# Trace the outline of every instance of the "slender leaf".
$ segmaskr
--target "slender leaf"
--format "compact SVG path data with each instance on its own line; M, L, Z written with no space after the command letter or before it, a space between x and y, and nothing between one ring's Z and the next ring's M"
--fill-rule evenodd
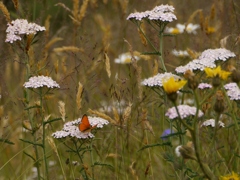
M14 143L7 139L4 139L0 138L0 142L6 143L9 144L14 145Z
M145 149L154 147L159 146L168 146L172 147L172 144L169 142L165 142L167 143L159 143L147 145L143 147L139 150L138 151L138 152Z
M34 142L22 139L20 139L21 141L34 145L38 146L43 147L43 145L38 143L34 143Z

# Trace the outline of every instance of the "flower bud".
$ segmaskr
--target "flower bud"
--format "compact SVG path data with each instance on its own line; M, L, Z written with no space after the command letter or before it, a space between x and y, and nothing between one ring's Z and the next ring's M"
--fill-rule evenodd
M221 114L224 110L225 109L224 100L224 96L222 91L218 90L216 94L216 100L214 105L214 109L217 113Z

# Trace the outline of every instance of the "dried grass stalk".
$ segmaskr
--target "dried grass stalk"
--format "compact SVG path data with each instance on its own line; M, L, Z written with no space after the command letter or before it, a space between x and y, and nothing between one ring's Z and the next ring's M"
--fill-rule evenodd
M60 114L61 114L61 119L62 117L63 122L65 122L66 113L65 108L65 103L62 101L60 101L58 102L59 106L58 106Z
M128 120L131 114L131 111L132 103L129 103L129 104L125 109L123 113L123 123L126 123Z
M153 72L153 76L157 75L158 73L158 67L159 69L158 60L156 59L154 59L154 63Z
M71 12L71 11L65 4L61 3L57 3L56 5L55 3L55 6L59 6L63 7L66 11Z
M96 110L88 109L88 113L96 115L100 117L109 121L110 123L115 124L117 123L109 116L104 113L101 112Z
M74 19L77 19L79 11L79 0L73 0L73 8L72 12Z
M196 16L198 14L202 13L202 9L197 9L199 10L194 11L190 16L186 24L186 26L193 21L193 20Z
M11 21L10 14L8 10L4 4L2 3L4 2L0 2L0 8L3 13L5 17L7 22L10 23Z
M118 112L116 108L114 107L112 107L114 118L118 125L120 121L120 117Z
M138 34L139 34L142 43L144 46L147 46L147 41L143 33L145 33L145 26L144 23L142 23L140 28L141 28L141 30L140 29L138 29ZM141 30L143 30L141 31Z
M54 48L54 51L57 52L68 52L66 51L75 52L84 52L84 49L83 48L79 48L74 46L63 46L59 48Z
M80 24L83 18L84 18L86 13L86 8L87 10L89 0L84 0L82 6L81 6L79 14L77 20L78 18L78 20Z
M19 5L19 1L17 0L12 0L13 3L16 10L18 10Z
M211 7L210 18L210 20L214 20L216 15L216 8L214 3Z
M108 75L109 79L111 77L111 73L110 60L107 54L108 53L104 53L105 65L106 71Z
M81 83L80 81L79 84L79 85L77 93L76 102L78 110L80 110L82 106L81 107L82 97L83 91L84 89L82 84Z

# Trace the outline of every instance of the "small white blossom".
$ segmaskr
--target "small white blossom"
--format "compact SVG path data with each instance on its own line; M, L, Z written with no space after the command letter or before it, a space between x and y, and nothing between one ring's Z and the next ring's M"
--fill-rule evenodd
M200 28L200 25L196 24L189 23L185 29L187 33L192 34L190 33L194 34L197 34L197 31L196 30Z
M40 26L34 23L28 23L28 21L24 19L17 19L13 21L12 22L7 24L8 26L7 30L6 28L6 33L7 33L5 42L8 42L13 43L13 41L21 40L21 36L19 35L30 34L35 34L39 31L44 31L46 30L45 27Z
M233 83L229 83L224 86L224 87L227 91L227 94L231 101L232 100L240 100L240 90L237 84L232 82Z
M31 77L28 82L25 82L23 86L26 88L40 88L44 86L47 86L49 88L60 88L60 86L56 83L57 82L53 80L49 77L45 76L33 76L35 77Z
M178 57L189 57L189 55L187 51L186 50L182 51L184 50L178 50L178 52L175 48L173 51L172 49L172 54Z
M130 53L122 53L124 54L120 54L119 57L114 60L115 63L122 64L128 64L132 62L132 57ZM138 61L140 58L138 56L134 56L134 58Z
M187 105L180 105L178 106L177 106L179 114L180 114L181 119L187 118L187 117L191 116L195 116L196 112L196 107L192 107ZM170 119L174 119L178 117L179 117L175 107L171 107L173 108L168 109L165 115L166 116ZM198 117L202 117L204 115L202 111L200 109L198 112Z
M151 86L158 86L162 87L163 80L165 81L172 77L173 77L177 80L182 78L181 77L173 74L171 73L167 73L168 72L164 73L158 73L158 74L154 76L149 78L142 81L142 85Z
M200 83L198 86L199 89L208 89L212 88L212 85L207 83Z
M204 121L201 126L201 127L204 126L208 126L215 127L215 119L211 119ZM225 124L221 121L218 122L219 127L225 127Z
M184 32L185 26L186 25L178 24L177 24L175 28L173 27L166 27L165 32L165 33L174 34L182 34Z
M95 136L90 132L81 132L78 127L81 121L81 118L65 123L63 129L52 134L53 137L59 139L57 138L74 137L80 139L92 138ZM102 128L103 126L108 124L109 122L106 120L98 117L94 117L88 116L88 119L91 126L95 126L95 124L97 128Z
M180 157L181 155L180 150L182 147L182 145L180 145L175 148L175 153L177 157Z
M156 21L168 22L172 22L172 21L177 19L175 15L173 14L174 10L174 8L173 6L165 5L156 6L156 7L150 11L141 12L131 13L127 18L127 20L133 20L142 21L140 20L147 18L145 19Z

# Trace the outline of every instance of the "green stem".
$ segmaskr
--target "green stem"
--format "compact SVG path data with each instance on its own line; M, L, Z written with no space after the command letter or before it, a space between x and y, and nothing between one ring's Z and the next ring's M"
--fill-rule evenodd
M91 158L92 166L92 179L94 179L94 160L92 150L92 146L93 140L91 140L90 147L91 148L90 151Z
M202 162L201 156L200 153L200 149L199 132L198 120L199 106L199 100L197 95L195 91L193 91L194 96L196 103L197 108L195 118L194 116L193 127L193 131L190 131L191 133L196 157L201 169L208 179L215 180L217 179L213 173L210 169L208 165Z
M45 142L46 134L44 119L43 108L43 99L42 88L39 89L40 101L40 111L42 124L43 132L42 131L43 136L42 140L43 150L44 160L45 166L46 178L47 180L49 179L48 166L46 152L46 146Z
M88 176L85 168L84 165L82 157L80 154L78 149L79 149L77 145L77 143L74 139L73 141L76 149L76 151L74 151L78 156L82 164L84 170L85 178L84 179L88 180Z
M35 131L36 127L36 123L35 122L32 118L31 116L30 109L27 110L28 118L28 119L30 123L32 128L32 132L33 138L34 143L37 143L37 139ZM35 165L37 169L38 179L39 180L41 179L41 175L40 170L39 162L38 162L40 158L39 159L39 154L38 150L37 145L33 145L34 151L35 151L36 159ZM29 80L30 74L31 70L30 72L29 58L27 52L25 52L25 55L26 73L25 81L27 82ZM26 100L26 104L27 108L29 106L30 98L30 93L29 89L26 88L25 90L26 94L25 95Z
M160 45L159 43L159 48L160 56L159 54L161 64L164 71L165 72L167 72L167 70L165 66L163 55L163 39L164 35L162 30L160 30L159 35L159 41Z

